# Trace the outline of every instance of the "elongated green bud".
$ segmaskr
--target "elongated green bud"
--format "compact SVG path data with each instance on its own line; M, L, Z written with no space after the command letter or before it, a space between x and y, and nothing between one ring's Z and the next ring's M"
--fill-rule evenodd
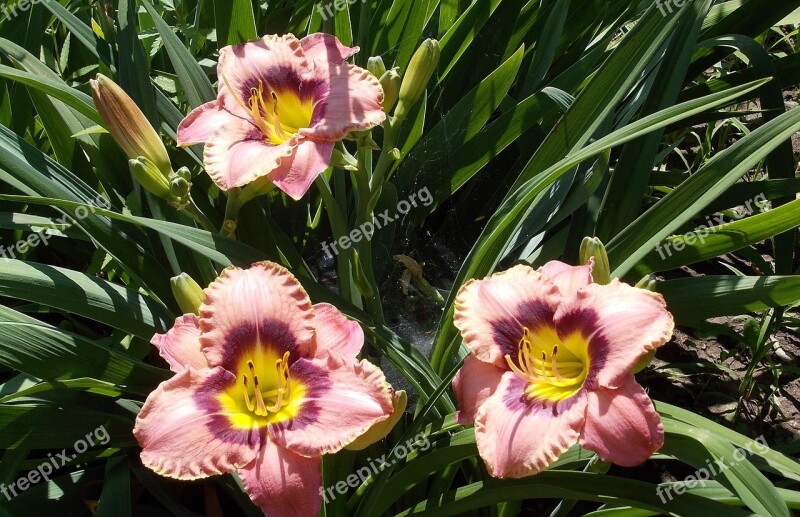
M363 269L363 265L358 251L354 249L352 253L353 275L355 284L358 291L364 296L369 297L373 295L374 291L366 277L366 275Z
M385 438L397 424L403 415L407 406L407 394L403 390L394 392L393 397L393 413L388 419L373 425L366 433L344 448L349 450L356 451L362 450L375 443Z
M181 310L186 314L192 314L199 315L199 309L204 300L205 295L201 287L187 273L183 273L172 278L170 282L173 294Z
M156 196L171 202L177 202L178 198L172 194L172 187L169 178L160 171L153 162L142 155L136 159L129 160L130 167L135 180L147 191Z
M585 264L594 258L594 265L592 275L594 282L598 284L605 285L611 282L609 261L606 250L602 242L597 237L586 237L582 242L580 248L580 260L581 264Z
M399 102L394 116L404 120L411 109L421 98L438 65L440 57L440 48L438 40L426 39L413 55L402 81L399 96Z
M94 102L105 124L105 127L131 160L135 160L142 156L148 159L166 177L171 173L171 163L166 149L159 135L135 103L120 86L110 79L98 73L97 79L91 81L92 94Z
M399 98L399 96L402 79L398 72L394 68L384 73L380 79L380 83L384 92L383 111L388 113L393 109Z
M381 78L387 70L383 61L380 56L369 57L367 68L369 72L377 78Z

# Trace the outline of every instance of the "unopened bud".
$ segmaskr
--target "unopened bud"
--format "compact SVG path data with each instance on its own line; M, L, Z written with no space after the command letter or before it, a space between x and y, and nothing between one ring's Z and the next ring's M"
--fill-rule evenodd
M188 182L191 182L192 178L192 175L190 171L187 167L182 167L176 172L177 176L178 176L184 179Z
M185 200L189 194L191 187L191 183L184 178L177 175L174 175L170 182L170 193L176 198L180 200Z
M118 144L125 152L131 160L135 160L142 156L146 158L166 176L171 172L171 163L166 149L159 135L135 103L120 86L102 74L98 74L97 78L91 81L92 94L94 102L105 124L106 128Z
M352 252L353 274L355 285L360 294L366 297L371 297L374 293L373 289L366 277L360 255L357 250L353 249Z
M394 69L393 69L386 72L381 76L380 81L384 94L383 108L384 112L389 113L394 107L398 100L399 96L402 79L398 72Z
M385 64L380 56L369 57L367 67L368 71L377 78L381 78L384 74L386 70Z
M343 152L339 148L334 148L332 154L330 164L334 167L350 171L358 171L358 161L353 156L348 153Z
M158 197L172 202L176 200L171 191L171 185L169 179L146 157L141 156L136 159L129 160L129 164L134 178L145 190Z
M411 60L402 81L399 96L399 102L394 116L404 120L411 109L421 98L438 65L440 57L440 48L438 40L426 39L417 50Z
M657 283L655 277L651 274L649 274L640 279L635 286L637 288L653 291L656 291Z
M368 431L344 448L349 450L356 451L362 450L375 443L385 438L397 424L403 415L407 406L407 395L403 390L394 392L393 397L393 412L389 418L372 426Z
M205 296L201 287L186 273L181 274L172 278L170 282L173 294L181 310L186 314L192 314L199 315L199 309L204 300Z
M581 264L586 264L593 260L594 264L592 271L592 277L595 283L602 285L606 285L611 282L610 269L607 253L602 241L595 237L586 237L582 242L580 248L580 260Z

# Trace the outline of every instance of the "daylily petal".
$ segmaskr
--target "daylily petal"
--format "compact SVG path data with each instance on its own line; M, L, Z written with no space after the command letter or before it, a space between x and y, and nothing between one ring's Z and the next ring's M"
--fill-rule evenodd
M268 348L280 355L289 350L292 359L313 356L313 310L307 294L295 277L283 267L270 262L260 262L245 270L233 267L228 268L205 290L206 300L200 308L200 327L203 332L200 338L204 353L212 366L222 366L231 371L236 371L243 353L252 353L256 346Z
M576 296L564 301L555 315L555 322L560 334L563 338L579 331L589 342L590 374L587 380L591 389L596 382L602 387L613 388L621 386L627 379L632 369L642 356L666 343L671 338L674 327L673 317L667 310L663 297L659 294L627 285L616 279L606 286L592 284L580 290Z
M267 35L259 40L238 45L221 48L218 64L219 97L224 107L235 114L246 115L246 110L240 105L250 98L251 88L258 86L260 81L277 91L291 90L297 93L310 95L312 91L302 92L297 89L312 67L311 63L305 56L300 40L291 34L281 35Z
M462 367L457 373L453 380L453 389L458 402L459 410L456 415L457 422L462 425L469 425L473 423L477 411L484 401L494 393L503 375L504 371L491 364L480 361L471 355L466 358Z
M300 40L306 58L312 61L323 62L332 62L338 64L342 63L361 49L357 46L353 47L348 47L344 45L333 35L325 33L314 33L305 37Z
M254 503L269 517L301 517L316 516L321 508L322 498L319 490L322 485L321 457L308 458L298 455L268 440L256 459L239 472L244 488Z
M144 465L163 476L186 480L196 479L231 472L248 464L253 460L262 444L262 432L256 427L248 429L235 429L231 426L229 416L221 407L217 400L220 390L236 382L234 375L221 368L197 370L191 367L187 368L162 384L148 397L138 416L133 432L142 448L141 458Z
M165 334L157 334L152 338L151 343L158 348L160 354L167 362L173 372L182 372L187 365L200 369L209 367L206 357L202 351L199 338L200 332L198 318L193 314L187 314L177 318L173 327Z
M582 446L597 453L602 460L628 467L639 465L648 459L663 445L664 439L663 425L659 416L646 392L631 376L619 389L601 389L588 393L587 419L580 441Z
M544 325L551 326L554 313L560 298L558 287L543 280L541 274L524 265L519 265L482 280L470 280L459 291L456 301L454 324L460 330L466 344L477 358L485 362L492 363L503 369L507 369L506 353L515 357L526 326L532 330Z
M268 143L262 131L248 121L232 116L229 122L219 127L206 143L204 153L204 161L207 173L222 190L243 186L274 171L286 159L294 154L299 142L299 137L294 137L280 146Z
M318 85L314 93L315 107L310 129L301 129L300 133L315 138L334 141L339 140L352 131L364 131L382 123L386 117L382 107L384 93L379 81L366 70L346 63L340 64L328 63L327 67L315 62L315 67L311 76Z
M182 121L177 130L177 142L179 146L187 146L205 142L224 125L236 117L222 107L218 101L214 100L195 109Z
M311 140L302 140L294 150L292 155L282 160L277 167L269 173L270 180L279 188L295 200L299 200L303 197L317 177L330 166L331 159L334 143L326 141L322 142Z
M364 344L364 333L360 325L356 322L347 318L334 306L326 303L314 304L314 320L316 344L316 357L321 358L329 354L344 358L356 358Z
M584 392L557 404L534 402L524 395L525 381L518 377L512 372L506 372L496 392L479 408L475 420L476 444L491 476L501 478L516 478L534 474L548 467L565 451L577 442L585 418L586 398Z
M390 387L380 369L367 361L356 362L351 359L342 360L328 355L325 359L299 360L291 367L290 376L306 388L297 417L288 422L281 422L269 426L270 436L279 444L302 455L311 456L337 452L363 434L376 423L387 419L393 412L393 404Z
M540 268L538 271L552 283L558 286L562 296L574 296L580 288L584 287L592 283L592 275L593 261L588 264L580 266L574 266L558 261L550 261Z

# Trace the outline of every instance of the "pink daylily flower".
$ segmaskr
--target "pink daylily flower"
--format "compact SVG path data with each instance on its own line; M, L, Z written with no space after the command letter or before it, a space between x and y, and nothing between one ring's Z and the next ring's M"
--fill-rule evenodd
M592 264L575 267L553 260L537 271L523 264L481 280L471 280L462 287L456 299L455 322L471 352L454 379L453 388L459 403L458 421L465 426L474 422L477 446L490 474L503 479L531 475L545 469L576 442L597 453L601 459L626 467L641 464L663 445L664 436L661 420L645 390L635 381L632 370L643 356L670 340L675 325L661 295L613 280L609 285L594 284L591 277Z
M159 386L146 401L137 418L134 434L143 450L140 456L144 464L162 476L189 480L238 471L249 497L270 517L316 516L321 507L321 455L339 451L378 423L388 419L393 412L392 391L381 370L368 362L355 359L365 341L362 328L329 304L312 305L306 293L292 274L277 264L262 261L248 269L228 268L206 290L199 318L192 314L181 316L169 332L153 337L153 342L176 375Z
M268 35L257 41L222 48L218 64L218 98L192 111L178 128L178 144L182 146L205 143L204 159L206 170L216 184L224 190L243 186L265 175L279 188L295 199L301 199L317 176L329 166L334 144L351 132L367 130L383 122L385 117L382 107L384 94L378 80L367 71L346 62L360 48L343 46L333 35L316 33L299 40L293 35Z

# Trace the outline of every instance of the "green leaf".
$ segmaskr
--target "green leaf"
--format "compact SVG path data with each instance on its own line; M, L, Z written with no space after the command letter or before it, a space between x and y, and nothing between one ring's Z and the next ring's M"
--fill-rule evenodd
M0 294L58 309L97 321L149 341L156 332L163 332L171 327L173 319L167 309L159 303L133 290L118 286L104 280L66 269L14 260L6 259L0 272Z
M216 23L217 39L219 48L229 45L234 45L250 41L256 40L258 36L255 24L255 18L251 0L214 0L214 10Z
M129 466L127 457L111 458L106 464L106 473L101 494L97 508L97 517L130 517L134 514L132 513L131 490L131 479Z
M792 136L800 127L800 109L793 109L750 133L710 160L693 175L638 218L607 244L608 252L613 276L621 277L654 248L656 244L679 228L739 179L742 175L767 156L773 149Z
M654 485L635 480L613 476L574 472L545 471L528 478L474 483L430 499L399 513L395 517L411 515L443 517L453 515L463 515L475 509L507 501L531 499L549 499L558 498L593 501L630 506L651 510L659 514L667 512L677 515L703 515L748 517L747 512L704 498L689 493L662 504Z
M732 444L704 429L685 425L684 423L665 419L664 424L666 437L663 452L673 455L699 469L704 469L710 476L726 485L735 493L757 514L779 517L789 517L789 510L772 483L751 464Z
M753 440L745 436L713 421L682 408L659 401L655 401L656 408L663 418L670 418L707 431L724 438L736 446L744 449ZM800 463L773 449L765 451L756 449L756 453L763 459L772 471L795 481L800 481Z
M161 17L148 0L140 0L153 21L163 41L182 88L182 92L191 107L195 108L216 98L216 93L210 81L190 52L175 34L172 29Z
M637 274L643 275L657 271L665 271L726 254L765 240L779 233L792 230L800 225L800 199L772 210L729 223L711 227L704 226L684 235L669 237L656 246L655 250L643 258L641 263L636 268Z
M0 306L0 364L41 379L53 381L73 379L81 377L93 378L118 385L129 393L147 395L161 382L169 377L169 372L134 360L73 334L60 330L6 307Z
M135 278L139 280L162 301L172 300L169 282L170 275L150 253L142 242L144 237L138 229L115 222L99 215L96 206L107 203L103 197L71 173L6 128L0 126L0 180L32 196L54 199L69 200L89 210L85 217L78 217L77 212L65 213L65 221L74 221L74 226L85 232L102 249L118 260L121 265Z
M800 301L800 276L777 276L743 277L729 276L709 276L671 280L657 283L656 289L664 295L670 310L679 321L700 321L711 317L737 315L791 305Z

